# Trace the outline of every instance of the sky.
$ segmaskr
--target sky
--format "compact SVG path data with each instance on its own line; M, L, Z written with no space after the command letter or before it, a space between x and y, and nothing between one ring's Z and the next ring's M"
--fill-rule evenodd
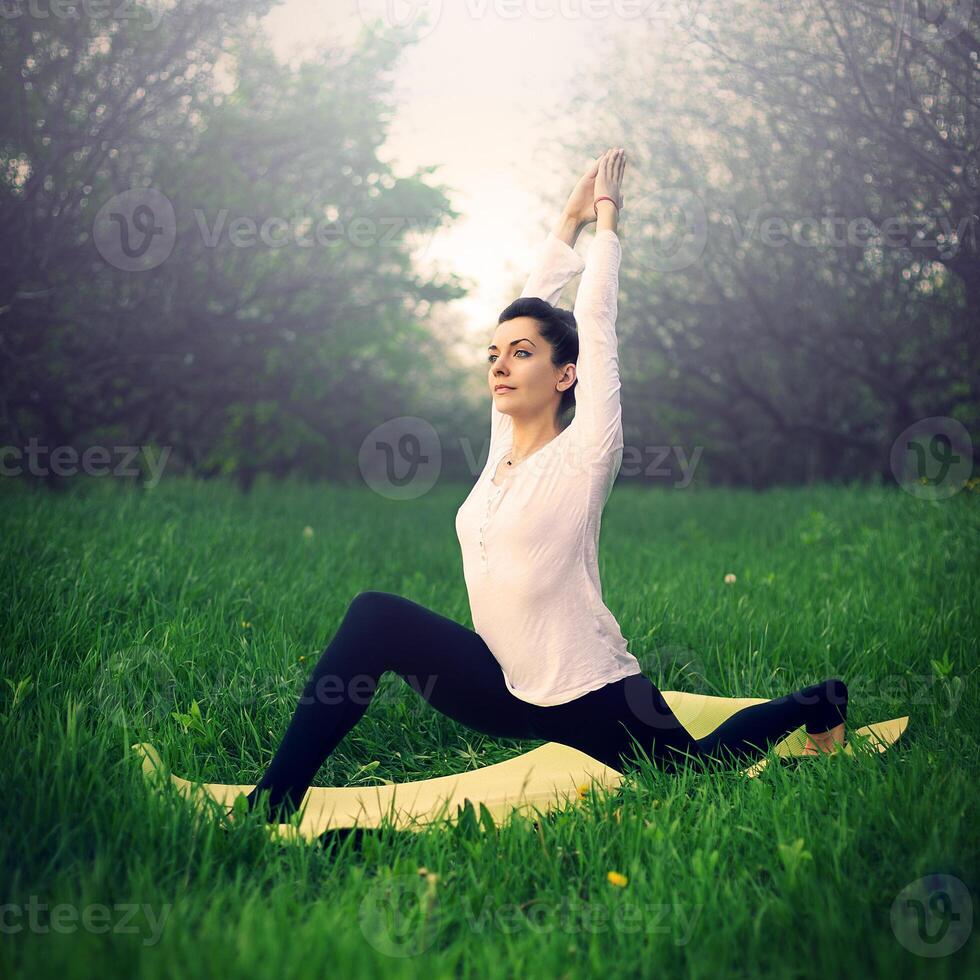
M531 0L420 0L415 5L401 0L286 0L263 20L278 57L287 62L301 57L319 42L350 44L362 27L378 18L397 27L410 21L415 7L432 13L421 40L405 49L393 74L395 107L389 139L379 155L401 177L420 166L441 165L426 181L447 185L452 207L461 214L451 228L439 230L417 255L420 270L451 271L470 280L470 296L452 304L477 339L492 331L497 315L513 298L513 284L527 276L534 255L553 220L551 201L565 184L570 192L576 175L567 173L564 152L553 148L556 135L585 131L588 120L568 118L569 83L600 57L599 38L636 25L632 7L656 7L659 0ZM583 148L582 170L590 158L589 148Z

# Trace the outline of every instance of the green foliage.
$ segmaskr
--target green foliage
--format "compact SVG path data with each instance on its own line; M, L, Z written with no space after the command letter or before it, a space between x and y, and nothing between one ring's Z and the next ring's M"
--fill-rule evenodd
M259 472L335 475L353 471L364 432L393 415L422 414L434 420L449 418L444 402L459 383L459 369L436 352L446 341L430 336L425 317L437 304L464 294L454 276L439 282L416 273L412 253L418 242L457 218L443 189L426 181L430 168L399 178L378 156L391 108L391 78L401 48L367 31L351 51L327 50L297 68L277 63L262 30L250 21L273 6L268 0L179 0L152 31L131 17L14 17L0 20L0 41L10 70L0 72L4 127L0 165L0 216L8 259L0 260L0 305L4 334L4 410L0 415L0 438L24 447L33 436L44 446L157 443L170 447L174 471L234 476L247 487ZM93 242L98 209L134 186L161 193L173 207L173 219L153 213L160 227L174 231L173 249L161 264L140 273L121 269ZM425 390L404 366L406 349L426 376Z

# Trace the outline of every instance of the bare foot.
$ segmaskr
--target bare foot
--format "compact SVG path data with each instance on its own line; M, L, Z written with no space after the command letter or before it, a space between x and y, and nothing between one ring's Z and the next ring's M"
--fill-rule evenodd
M845 745L845 724L841 723L825 733L807 733L807 740L802 755L833 754L841 750L837 747Z

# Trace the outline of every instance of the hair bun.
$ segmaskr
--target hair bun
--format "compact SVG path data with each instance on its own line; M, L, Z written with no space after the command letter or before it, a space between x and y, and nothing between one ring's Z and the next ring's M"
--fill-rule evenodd
M551 304L538 297L520 297L503 310L498 318L498 324L523 316L535 319L539 334L552 348L551 362L556 367L577 362L579 351L579 342L576 319L573 312ZM559 418L575 406L574 390L577 386L577 379L562 394L558 410Z

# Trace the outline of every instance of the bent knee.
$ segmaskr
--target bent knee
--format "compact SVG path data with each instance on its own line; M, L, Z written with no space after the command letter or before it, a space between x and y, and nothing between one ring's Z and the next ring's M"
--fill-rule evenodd
M356 594L349 604L349 609L361 612L369 612L389 603L391 599L398 598L390 593L374 590L365 590Z
M362 622L386 623L390 628L394 622L407 623L406 616L416 615L421 607L404 597L394 593L376 590L365 590L358 593L350 602L346 616Z

